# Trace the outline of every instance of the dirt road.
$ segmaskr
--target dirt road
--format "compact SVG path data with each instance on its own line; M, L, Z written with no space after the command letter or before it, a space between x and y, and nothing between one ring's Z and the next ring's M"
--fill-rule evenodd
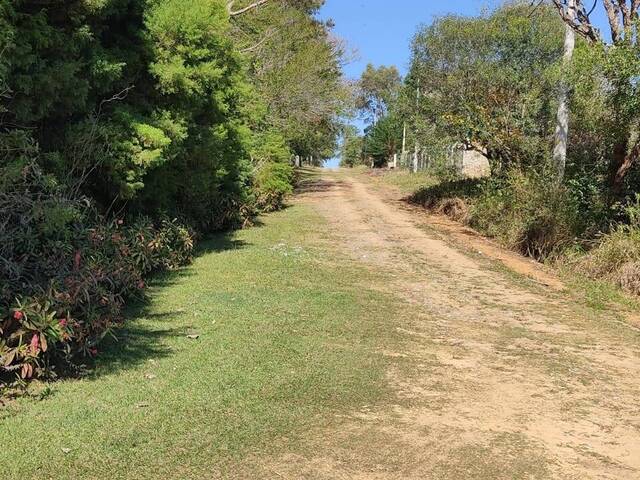
M593 312L543 281L523 279L484 254L457 244L453 236L429 223L428 218L403 209L390 192L382 193L354 174L328 172L306 186L299 199L326 217L334 243L370 268L384 273L385 288L413 306L414 317L389 323L404 339L401 348L382 352L391 360L388 375L395 399L390 405L370 406L341 421L340 427L311 434L313 445L308 455L286 454L263 465L268 478L365 479L640 479L640 334L636 328L605 314Z

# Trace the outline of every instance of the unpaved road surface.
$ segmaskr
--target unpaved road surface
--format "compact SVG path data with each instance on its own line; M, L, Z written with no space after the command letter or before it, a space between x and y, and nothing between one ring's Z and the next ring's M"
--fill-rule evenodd
M366 407L338 424L308 436L313 445L308 454L291 453L261 461L264 478L361 479L640 479L640 335L635 327L602 313L595 313L546 283L523 279L477 251L458 245L448 233L429 224L429 219L404 209L391 192L381 193L360 176L331 171L307 185L299 199L325 216L338 247L371 268L384 273L385 287L413 307L415 316L388 324L404 338L401 349L382 352L391 359L388 375L396 399L388 405Z

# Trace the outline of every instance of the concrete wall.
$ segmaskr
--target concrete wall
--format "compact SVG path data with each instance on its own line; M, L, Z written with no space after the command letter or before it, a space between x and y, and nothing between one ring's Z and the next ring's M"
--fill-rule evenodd
M461 164L459 166L460 173L467 178L483 178L491 175L491 170L488 158L480 152L473 150L467 150L462 152Z

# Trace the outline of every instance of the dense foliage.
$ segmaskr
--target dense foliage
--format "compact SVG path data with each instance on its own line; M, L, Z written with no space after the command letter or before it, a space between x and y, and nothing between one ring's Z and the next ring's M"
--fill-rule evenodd
M344 167L353 167L364 163L363 139L359 134L357 127L348 124L343 130L342 135L342 139L340 151L341 165Z
M213 0L80 0L76 1L0 0L0 376L17 374L28 377L48 371L47 366L95 352L98 342L122 320L121 311L126 299L143 294L144 278L155 271L180 266L191 258L194 235L243 224L256 213L280 208L294 183L293 157L329 158L335 149L345 94L341 73L343 48L330 34L330 26L313 18L322 2L272 0L264 2Z
M356 85L353 94L353 107L367 123L365 128L364 135L359 135L358 130L353 128L346 128L343 132L341 155L341 165L351 167L361 164L380 167L400 151L404 132L402 118L397 109L402 84L400 75L396 67L381 66L377 68L370 64L366 68Z
M355 107L363 113L370 122L375 123L386 115L396 99L400 89L401 81L400 74L395 66L388 67L382 66L376 68L372 64L368 64L359 81L355 99Z
M341 66L346 52L342 42L330 34L329 25L318 21L310 15L316 12L323 2L315 1L287 2L276 2L252 15L243 16L233 24L233 35L248 61L248 75L255 90L250 113L252 130L269 134L277 131L290 153L305 158L326 159L332 157L336 150L341 121L350 92L343 83Z
M419 90L418 104L411 114L413 127L425 148L431 144L431 128L450 139L488 152L496 170L512 164L523 165L539 164L544 160L548 139L553 132L555 112L552 107L555 96L554 70L562 51L562 27L555 14L548 10L541 10L532 17L528 6L515 5L501 8L491 15L478 18L447 16L420 30L414 38L411 70L407 79L408 96Z
M122 322L122 310L127 299L141 295L148 275L157 271L176 268L189 262L193 249L193 233L173 220L140 218L130 225L118 218L106 219L95 210L88 199L74 196L50 175L45 175L34 162L25 162L0 169L3 181L0 187L0 217L2 221L0 232L0 274L3 280L0 286L0 366L4 372L18 372L22 379L52 371L47 368L53 364L71 365L70 360L79 354L96 355L99 341Z

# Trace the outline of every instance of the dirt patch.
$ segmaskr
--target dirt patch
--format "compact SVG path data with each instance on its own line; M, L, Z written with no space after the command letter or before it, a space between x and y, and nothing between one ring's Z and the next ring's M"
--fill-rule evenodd
M263 478L354 479L640 479L640 350L637 333L625 326L608 327L604 318L588 318L557 291L563 284L537 265L502 250L452 221L415 212L392 198L383 198L360 180L345 173L330 172L315 182L314 187L300 194L298 201L307 203L324 216L331 228L330 237L342 250L383 275L386 280L381 287L405 302L411 315L388 321L403 339L402 348L391 349L381 344L380 354L389 361L387 380L395 393L393 405L367 406L345 418L326 419L327 426L306 435L303 442L286 454L272 458L255 457L251 468ZM506 272L490 267L497 260L538 283L527 286Z

